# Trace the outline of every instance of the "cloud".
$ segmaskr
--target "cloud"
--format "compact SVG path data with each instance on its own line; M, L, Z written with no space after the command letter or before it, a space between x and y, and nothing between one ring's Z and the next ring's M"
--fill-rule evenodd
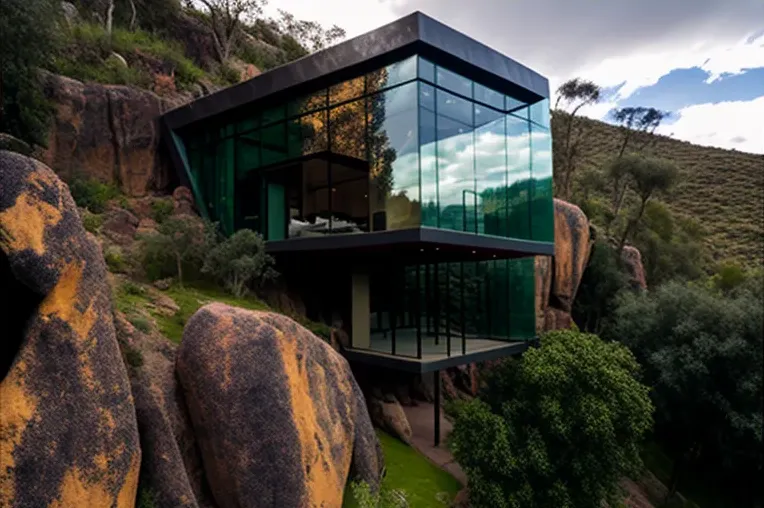
M658 133L668 135L697 144L709 146L714 146L753 153L764 154L764 100L763 96L751 101L733 101L693 105L682 109L677 112L678 119L670 125L663 125L659 128Z

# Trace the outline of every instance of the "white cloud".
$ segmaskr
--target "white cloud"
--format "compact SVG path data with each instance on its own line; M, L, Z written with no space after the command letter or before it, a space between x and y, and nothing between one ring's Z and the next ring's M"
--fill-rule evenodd
M296 0L277 0L269 3L264 9L266 16L278 17L278 10L284 10L293 14L296 18L312 21L316 21L327 27L337 25L346 30L348 37L353 37L372 30L392 21L400 17L393 12L398 0L320 0L316 1Z
M660 134L672 135L676 138L701 145L712 146L754 153L764 154L764 96L750 101L734 101L693 105L678 111L679 120L669 125L663 125L658 129Z

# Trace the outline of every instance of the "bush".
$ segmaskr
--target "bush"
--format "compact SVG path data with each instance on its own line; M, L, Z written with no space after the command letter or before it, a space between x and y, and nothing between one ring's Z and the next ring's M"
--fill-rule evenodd
M152 202L151 207L151 211L152 217L158 224L162 224L166 219L172 215L174 209L173 202L169 199L163 199Z
M639 445L644 433L650 429L652 408L647 388L637 380L639 365L626 347L617 343L606 343L596 336L569 331L554 331L542 337L540 348L527 350L522 360L508 360L490 372L480 399L454 405L455 422L450 444L456 458L468 475L471 501L475 506L508 507L600 507L603 500L613 504L620 502L618 483L624 475L637 471L640 466Z
M69 190L77 206L84 208L95 214L99 214L104 212L109 201L116 198L120 193L117 187L109 184L105 184L93 178L87 177L75 177L69 184Z
M236 297L243 297L253 285L259 285L266 281L273 279L278 275L272 267L274 262L273 258L265 252L265 243L261 236L250 230L244 229L237 232L212 249L206 257L202 272L210 274L221 284Z
M764 335L764 293L760 278L752 277L726 295L698 284L668 283L646 294L624 296L607 331L610 337L617 338L630 347L645 369L645 379L652 386L651 395L656 408L656 434L674 460L674 469L668 486L672 491L678 488L679 478L691 470L701 473L735 500L733 506L760 506L762 498L751 486L756 484L762 451L762 382Z
M134 368L140 368L144 362L142 352L134 348L124 345L120 346L123 348L125 362L130 366Z
M360 481L351 483L351 492L354 500L358 508L405 508L409 506L405 493L399 490L385 488L384 486L380 488L378 492L373 492L369 485L364 482Z
M99 214L90 213L86 208L82 214L81 219L85 230L91 233L96 234L99 230L103 223L103 216Z
M113 273L124 273L127 268L127 264L123 258L123 254L120 248L112 245L111 247L107 248L104 254L104 259L109 270Z
M129 321L135 328L144 333L149 333L151 330L151 325L148 319L144 317L140 316L134 316L130 318L129 317Z
M147 276L151 281L169 277L177 277L179 285L183 287L183 283L189 276L193 278L199 274L199 269L204 263L205 256L215 247L217 239L214 225L191 216L182 215L168 217L159 227L158 232L142 237L142 261Z

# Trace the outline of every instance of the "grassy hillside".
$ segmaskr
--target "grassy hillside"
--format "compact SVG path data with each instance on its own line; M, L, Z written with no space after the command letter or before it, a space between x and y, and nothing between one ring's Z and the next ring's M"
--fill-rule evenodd
M700 146L662 136L654 136L653 154L673 161L680 168L681 180L671 194L663 198L673 213L693 219L705 229L705 246L715 261L733 259L748 266L761 266L764 262L764 156L723 149ZM618 152L622 137L619 128L599 121L581 119L587 132L585 161L595 167L602 167L608 159Z

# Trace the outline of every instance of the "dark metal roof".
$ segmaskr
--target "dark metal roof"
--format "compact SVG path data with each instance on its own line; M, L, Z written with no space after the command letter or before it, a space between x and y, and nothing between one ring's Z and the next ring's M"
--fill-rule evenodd
M166 126L174 129L218 115L265 98L276 99L276 95L285 96L306 93L358 76L418 53L432 61L492 88L530 104L549 97L549 86L546 78L483 44L419 12L414 13L367 33L274 69L234 86L227 88L166 113L163 118Z

